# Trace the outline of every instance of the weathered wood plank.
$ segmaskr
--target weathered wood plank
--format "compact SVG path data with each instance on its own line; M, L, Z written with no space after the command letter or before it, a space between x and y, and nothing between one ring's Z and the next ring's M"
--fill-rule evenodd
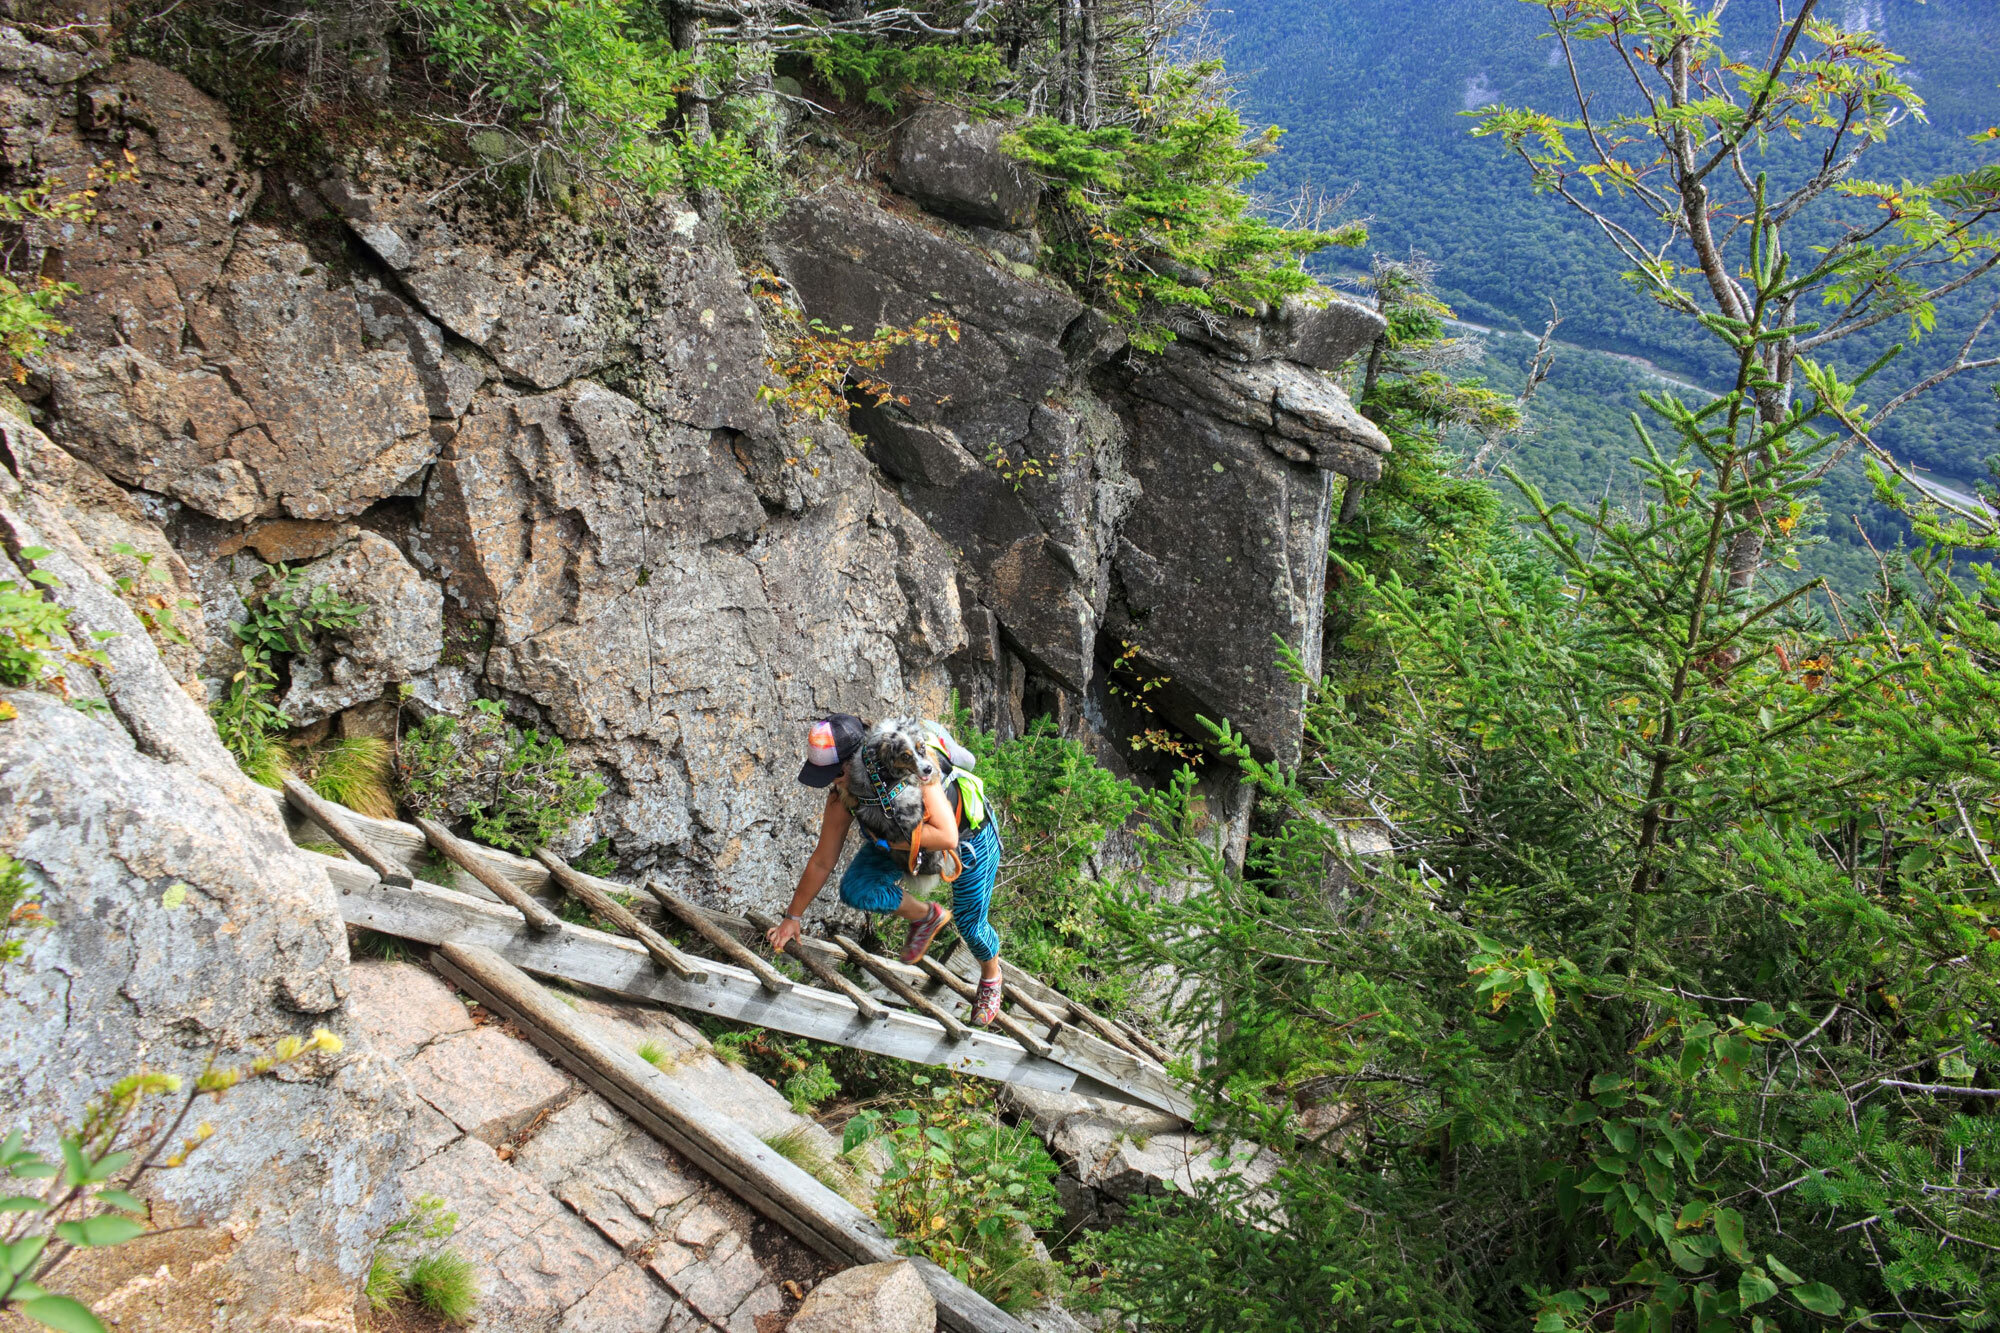
M965 980L943 965L927 956L920 960L925 971L941 984L953 990L970 1006L976 1001L977 984ZM1051 1046L1009 1015L1001 1011L994 1019L995 1026L1034 1054L1045 1057L1051 1054Z
M643 922L628 908L610 896L611 885L575 870L543 848L538 848L534 856L548 871L554 884L578 897L597 915L611 922L642 945L657 964L690 982L705 982L707 974L700 966Z
M843 934L837 934L834 939L852 960L875 976L883 985L912 1008L938 1022L954 1041L964 1042L972 1035L972 1030L939 1005L883 966L883 960L863 949L859 944Z
M606 1041L585 1016L572 1012L498 954L477 946L447 943L432 955L440 971L481 1001L520 1024L534 1042L649 1131L679 1151L750 1206L837 1264L867 1264L898 1257L894 1243L862 1211L750 1134L738 1121L689 1093L642 1060ZM936 1302L941 1322L956 1333L1026 1333L1025 1327L933 1264L918 1267Z
M815 953L803 947L800 939L794 939L786 945L785 952L828 988L847 997L863 1016L871 1020L880 1020L887 1012L880 1003ZM760 929L768 931L778 924L779 919L753 909L747 913L747 919Z
M1031 1088L1062 1091L1183 1114L1161 1094L1143 1084L1131 1090L1053 1060L1041 1060L1007 1038L976 1030L963 1042L952 1042L934 1021L915 1013L890 1008L880 1021L864 1020L846 997L803 985L782 996L769 995L747 972L722 962L707 962L708 983L696 985L659 971L637 943L567 924L549 936L533 932L505 907L424 882L407 889L386 887L358 864L319 856L339 892L341 911L347 923L432 945L450 941L481 944L526 971L575 982L640 999L708 1013L785 1032Z
M562 923L545 905L487 866L471 847L434 821L418 815L415 822L428 841L441 854L472 875L501 901L514 908L536 930L546 933L557 931Z
M1125 1019L1114 1019L1115 1024L1150 1058L1163 1065L1171 1058L1169 1053L1133 1024Z
M294 808L325 832L333 842L388 883L407 886L414 880L402 867L391 864L349 821L350 812L320 796L304 783L287 775L283 780L284 794Z
M732 961L755 976L764 989L774 994L782 994L791 989L794 984L732 936L711 922L693 906L664 889L649 878L644 885L664 910L694 930Z

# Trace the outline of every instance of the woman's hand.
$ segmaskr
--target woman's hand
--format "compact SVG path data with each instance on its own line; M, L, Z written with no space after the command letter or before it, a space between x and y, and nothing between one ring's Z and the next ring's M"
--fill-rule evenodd
M775 953L781 953L787 944L801 936L802 922L789 916L782 919L766 932L767 940Z

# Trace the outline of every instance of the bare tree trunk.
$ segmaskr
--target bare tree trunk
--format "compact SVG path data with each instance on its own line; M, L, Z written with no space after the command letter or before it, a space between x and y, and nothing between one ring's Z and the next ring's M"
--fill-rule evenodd
M1072 20L1080 0L1058 0L1058 42L1057 73L1059 84L1058 119L1066 125L1074 125L1076 121L1073 37L1077 24Z
M709 111L704 81L697 78L679 96L678 101L682 120L689 138L697 142L706 141L710 136ZM675 3L669 9L669 35L675 49L700 59L702 24L691 4Z
M1099 44L1097 0L1080 0L1080 30L1079 80L1081 91L1081 123L1086 128L1097 128L1100 118L1097 67Z

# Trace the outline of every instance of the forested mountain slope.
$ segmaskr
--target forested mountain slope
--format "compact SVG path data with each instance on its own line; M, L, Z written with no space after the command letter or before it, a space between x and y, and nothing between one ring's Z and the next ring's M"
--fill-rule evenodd
M1400 257L1417 250L1437 261L1439 290L1464 318L1497 328L1541 331L1552 299L1564 320L1558 337L1591 348L1644 358L1677 375L1712 384L1727 372L1699 331L1620 280L1621 264L1588 222L1553 196L1531 193L1524 165L1493 138L1475 138L1469 111L1495 102L1565 113L1574 95L1541 7L1505 0L1361 0L1332 6L1307 0L1258 0L1219 16L1247 114L1287 130L1261 186L1278 196L1309 182L1334 191L1358 185L1354 208L1369 216L1369 249ZM1841 0L1826 17L1879 32L1908 63L1903 72L1925 100L1929 122L1901 125L1862 171L1876 180L1921 179L2000 158L2000 146L1966 138L2000 121L2000 8L1973 0ZM1514 461L1554 495L1594 501L1611 479L1615 496L1634 493L1625 416L1654 383L1631 367L1570 352L1541 392L1534 435L1518 445ZM2000 450L2000 410L1989 375L1965 375L1901 410L1882 442L1961 488L1987 480L1987 458ZM1860 512L1878 541L1894 541L1901 527L1874 505L1858 463L1831 476L1823 492L1830 548L1815 554L1817 569L1851 588L1875 566L1846 515ZM1941 307L1937 330L1913 345L1886 378L1895 392L1951 359L1982 307L1963 301ZM1733 11L1745 58L1761 59L1770 4ZM1519 385L1527 348L1496 344L1485 368L1498 388ZM1862 364L1909 334L1907 325L1891 322L1851 355ZM1323 264L1365 264L1365 252L1333 250ZM1765 159L1777 176L1792 159L1776 144ZM1848 204L1850 218L1872 214L1872 205Z

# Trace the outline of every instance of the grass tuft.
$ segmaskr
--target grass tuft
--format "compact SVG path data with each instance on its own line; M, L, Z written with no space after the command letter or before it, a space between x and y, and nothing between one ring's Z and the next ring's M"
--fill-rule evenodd
M669 1063L669 1053L661 1043L651 1038L641 1042L635 1051L638 1056L656 1068L665 1069Z
M476 1310L479 1298L475 1268L471 1261L453 1249L445 1248L426 1254L414 1262L403 1279L411 1300L421 1308L435 1317L448 1323L461 1324L468 1322Z
M397 812L392 787L391 749L388 740L378 737L348 737L332 740L312 753L310 784L319 795L364 815L392 820Z
M372 959L391 963L413 961L416 955L413 947L401 937L357 927L350 944L350 957Z
M392 1256L379 1250L373 1257L364 1285L364 1294L372 1310L379 1311L387 1310L394 1303L407 1298L407 1291L403 1276Z
M811 1124L801 1124L789 1129L764 1136L763 1142L774 1151L850 1202L860 1202L860 1179L851 1164L837 1154L829 1152Z
M274 789L281 789L284 778L294 772L295 758L292 748L282 740L268 734L259 733L247 741L247 751L238 755L239 768L253 781Z

